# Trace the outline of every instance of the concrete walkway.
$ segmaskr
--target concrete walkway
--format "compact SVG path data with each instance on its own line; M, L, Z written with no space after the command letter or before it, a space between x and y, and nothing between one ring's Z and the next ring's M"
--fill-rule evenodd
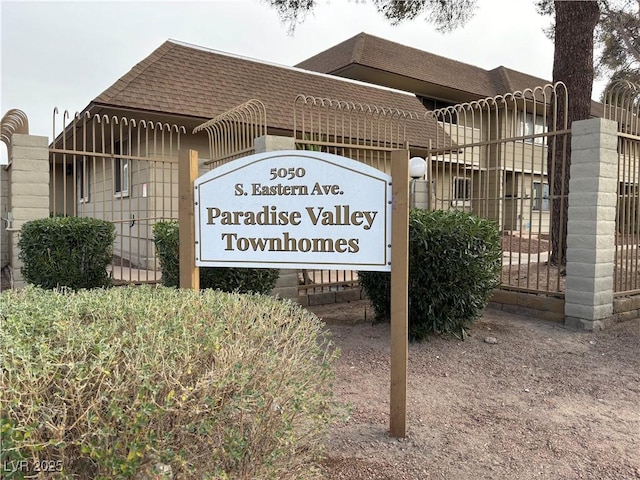
M548 261L549 256L549 252L543 252L532 254L505 251L503 254L503 258L502 265L505 266L513 265L514 266L521 265L525 265L529 263L543 263Z

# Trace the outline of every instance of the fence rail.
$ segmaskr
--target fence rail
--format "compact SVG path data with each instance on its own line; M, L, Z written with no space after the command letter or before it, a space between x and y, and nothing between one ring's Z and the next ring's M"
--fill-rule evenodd
M614 291L616 295L640 294L640 197L639 193L640 171L640 86L627 81L616 81L605 91L604 117L618 122L618 178L614 274Z
M209 160L204 163L206 168L213 169L235 159L255 153L254 143L255 139L267 134L267 115L265 106L260 100L252 99L194 128L193 133L196 134L202 131L206 131L209 139Z
M51 214L99 218L113 223L117 234L114 246L114 255L110 271L116 283L155 283L161 279L153 242L153 225L160 220L178 219L177 158L182 133L187 133L182 126L122 117L94 115L88 112L76 113L72 118L67 111L60 113L56 107L53 117L53 142L50 147L51 181Z
M426 178L428 195L427 200L428 208L463 210L497 222L502 233L503 261L502 288L515 291L543 293L561 297L565 287L562 268L551 264L551 228L554 205L559 213L558 222L562 225L568 191L563 175L559 175L557 166L564 165L567 159L566 150L571 135L566 120L567 91L563 84L558 83L461 104L429 112L424 116L433 118L441 127L427 157L428 166Z

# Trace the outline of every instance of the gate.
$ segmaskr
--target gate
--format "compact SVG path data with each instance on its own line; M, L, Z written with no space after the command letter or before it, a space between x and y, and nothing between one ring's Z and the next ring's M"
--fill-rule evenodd
M160 272L153 241L153 226L156 221L178 219L177 159L181 134L185 133L184 127L139 119L83 113L76 113L72 119L67 111L60 114L56 107L53 117L53 142L50 147L51 182L50 201L52 215L60 215L99 218L113 223L116 229L113 260L110 268L115 284L140 283L160 282Z

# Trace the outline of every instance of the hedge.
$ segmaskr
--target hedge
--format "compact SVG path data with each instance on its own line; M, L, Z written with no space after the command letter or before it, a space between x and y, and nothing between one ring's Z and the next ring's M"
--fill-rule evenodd
M332 363L337 354L318 318L297 305L267 296L230 294L211 290L200 292L147 286L89 290L68 293L32 288L0 293L0 328L2 399L1 424L3 478L22 478L34 472L35 461L55 466L47 478L125 479L161 470L179 478L260 478L287 479L316 477L321 441L335 412L331 400ZM29 465L12 470L11 465Z
M112 282L106 268L112 260L112 250L115 237L115 228L112 223L94 218L66 217L56 216L27 222L21 228L18 246L20 250L19 257L23 262L22 273L28 283L46 288L67 287L73 289L111 286Z
M200 289L217 289L228 292L250 293L249 292L269 294L274 288L279 276L279 269L235 268L219 268L205 267L200 269ZM163 221L155 223L153 228L154 240L161 267L163 286L179 287L179 233L177 221Z
M490 297L492 290L499 285L502 253L498 227L494 222L460 211L433 211L414 209L410 211L409 226L409 335L412 340L420 340L431 334L450 334L463 338L471 324L480 316ZM372 303L377 320L388 320L390 316L390 274L382 272L359 272L360 284Z

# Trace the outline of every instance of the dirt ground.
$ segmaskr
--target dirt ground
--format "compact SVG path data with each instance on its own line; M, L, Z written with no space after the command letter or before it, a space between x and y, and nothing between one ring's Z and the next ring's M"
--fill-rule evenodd
M618 324L603 332L589 333L569 330L560 325L488 309L473 328L465 342L440 338L410 345L407 418L408 435L404 440L389 437L389 402L390 328L388 324L372 324L373 311L366 301L308 307L327 322L335 341L342 351L334 384L335 400L349 405L350 416L333 427L326 445L325 476L329 479L387 479L391 480L418 479L476 480L481 479L640 479L640 320Z

